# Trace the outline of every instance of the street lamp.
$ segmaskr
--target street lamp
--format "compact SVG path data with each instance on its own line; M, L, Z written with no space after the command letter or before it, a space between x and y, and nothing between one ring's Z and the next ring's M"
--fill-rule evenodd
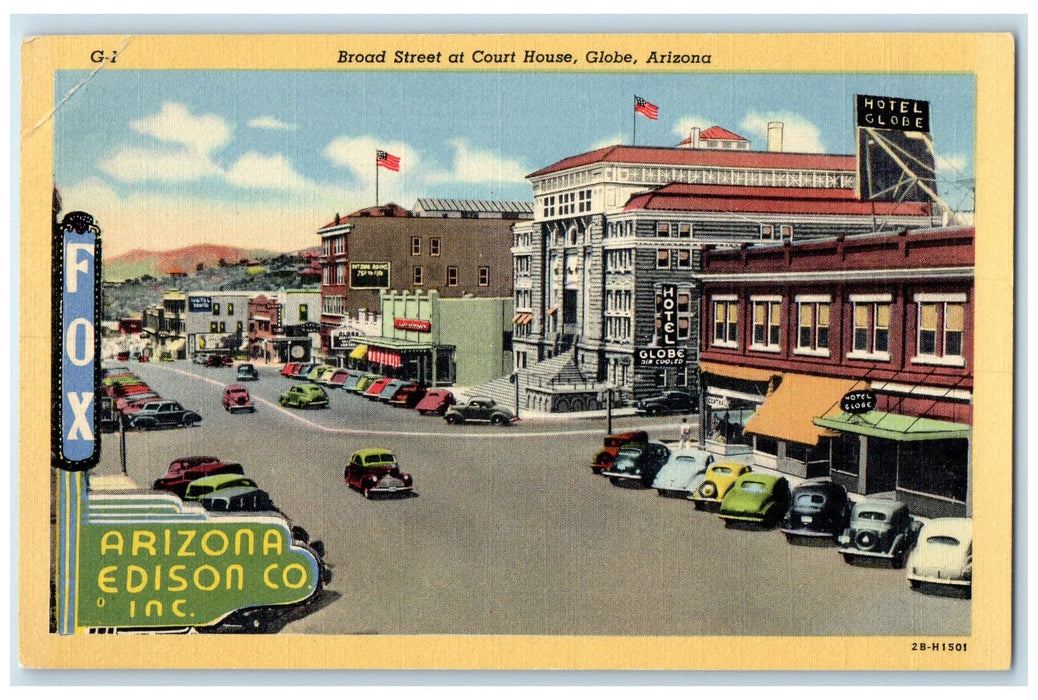
M612 434L612 420L613 398L613 391L614 387L610 385L607 390L607 435Z
M520 393L519 380L520 374L517 368L510 376L510 380L515 386L515 416L517 420L520 416Z

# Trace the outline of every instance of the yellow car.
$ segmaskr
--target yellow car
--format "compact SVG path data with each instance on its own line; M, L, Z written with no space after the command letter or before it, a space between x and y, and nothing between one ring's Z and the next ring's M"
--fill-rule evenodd
M708 468L703 482L688 499L693 501L696 509L709 509L716 510L725 496L738 478L744 474L752 471L751 467L745 464L733 462L720 462L712 465Z

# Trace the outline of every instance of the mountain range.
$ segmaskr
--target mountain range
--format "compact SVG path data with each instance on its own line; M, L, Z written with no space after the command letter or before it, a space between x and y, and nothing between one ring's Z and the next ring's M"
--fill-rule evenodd
M103 267L103 278L108 281L119 281L136 278L146 275L157 277L165 276L177 270L189 274L195 272L200 263L206 268L218 266L221 258L228 264L236 264L242 259L254 259L261 260L278 255L272 251L260 249L246 249L228 246L203 244L173 250L153 251L138 249L110 258L104 256Z

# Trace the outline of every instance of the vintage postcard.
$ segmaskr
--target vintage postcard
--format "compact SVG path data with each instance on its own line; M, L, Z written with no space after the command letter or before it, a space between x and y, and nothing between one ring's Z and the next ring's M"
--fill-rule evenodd
M22 43L19 514L19 653L30 668L1001 670L1011 663L1014 134L1014 42L1009 34L602 35L36 36Z

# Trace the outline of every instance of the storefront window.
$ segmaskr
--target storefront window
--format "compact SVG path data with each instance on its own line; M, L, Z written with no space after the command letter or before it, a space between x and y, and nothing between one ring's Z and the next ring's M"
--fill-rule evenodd
M841 434L838 438L834 439L831 444L831 458L832 470L855 476L859 475L861 446L861 438L856 435Z
M962 502L966 502L967 475L968 439L956 439L954 440L937 440L899 443L898 466L898 488L929 494Z

